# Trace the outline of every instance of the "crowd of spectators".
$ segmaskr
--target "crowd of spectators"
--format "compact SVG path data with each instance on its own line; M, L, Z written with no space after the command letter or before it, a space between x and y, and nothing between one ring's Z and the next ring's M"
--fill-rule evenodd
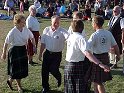
M94 13L95 15L99 15L103 17L108 20L109 20L112 15L112 9L115 5L119 5L122 6L122 18L123 16L123 4L124 0L69 0L68 2L64 0L34 0L33 3L36 8L36 17L49 18L54 15L58 15L65 18L72 18L73 12L77 11L81 11L83 15L83 20L91 20L92 18L91 13ZM14 15L16 14L16 10L19 9L20 11L20 13L24 13L24 11L28 10L28 9L30 5L28 0L0 0L0 5L1 9L7 10L7 13L9 17L11 14ZM13 11L13 14L10 12Z

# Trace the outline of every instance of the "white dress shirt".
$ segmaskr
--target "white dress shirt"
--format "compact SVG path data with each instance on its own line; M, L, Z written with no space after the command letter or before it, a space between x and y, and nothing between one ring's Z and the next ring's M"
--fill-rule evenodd
M68 33L66 29L65 31L65 29L60 27L55 31L54 32L51 28L51 26L45 28L41 37L41 43L44 43L46 47L47 50L54 52L59 52L63 50L64 49L64 45L66 40L67 39L69 34Z

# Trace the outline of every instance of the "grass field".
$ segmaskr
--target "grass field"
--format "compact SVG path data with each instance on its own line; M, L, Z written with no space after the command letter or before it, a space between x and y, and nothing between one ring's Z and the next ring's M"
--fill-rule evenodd
M23 93L41 93L42 86L41 85L41 66L42 62L38 61L38 55L34 55L34 61L40 64L33 66L29 65L29 76L27 78L23 79L22 80L22 84L25 92ZM122 58L118 64L118 69L114 69L112 70L113 80L106 83L105 85L107 93L124 93L124 76L122 72ZM16 91L16 87L15 82L13 83L14 91L11 91L7 86L6 81L8 77L6 73L7 73L7 61L1 60L0 61L0 93L19 93ZM0 20L0 54L1 56L3 44L6 36L8 32L13 26L12 20ZM49 80L51 89L51 93L64 93L64 86L63 79L62 79L62 83L61 87L58 88L56 82L55 77L54 79L52 75L50 75L50 79ZM50 25L51 23L49 19L44 19L38 18L40 23L40 28L41 26L40 32L42 35L42 32L45 27ZM93 30L91 25L91 21L86 21L84 22L85 26L85 30L88 38L93 32ZM60 70L62 74L62 78L63 78L64 72L63 74L64 69L65 59L66 46L63 52L63 58L61 63ZM71 19L61 20L61 26L67 29L69 29L68 28L70 24ZM104 28L108 29L107 28L107 21L105 21ZM39 50L39 45L38 48Z

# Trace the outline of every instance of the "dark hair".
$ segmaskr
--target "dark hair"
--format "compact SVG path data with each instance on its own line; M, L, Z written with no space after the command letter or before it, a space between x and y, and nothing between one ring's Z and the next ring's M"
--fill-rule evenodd
M94 16L92 21L97 24L98 27L102 27L104 23L104 18L98 15L96 16Z
M73 31L73 32L77 32L82 33L82 32L84 28L84 24L82 20L73 20L71 24Z
M76 19L82 19L83 15L82 13L78 11L79 12L76 11L75 13L74 11L74 15L76 16Z

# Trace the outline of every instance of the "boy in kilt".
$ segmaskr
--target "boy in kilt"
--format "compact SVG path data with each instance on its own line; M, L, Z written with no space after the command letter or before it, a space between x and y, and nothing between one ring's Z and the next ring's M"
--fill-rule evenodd
M94 16L93 20L92 21L92 26L95 31L90 37L88 41L90 49L91 47L92 49L92 51L95 57L100 60L102 64L109 66L109 59L108 52L112 49L114 49L116 56L117 54L117 59L120 60L120 54L118 46L112 34L110 34L112 33L108 31L103 29L102 27L104 23L104 19L100 16ZM90 79L92 83L93 81L94 87L94 89L95 93L107 93L105 92L104 83L107 81L112 80L112 76L110 72L104 72L104 70L99 67L99 65L94 64L90 65L92 66L90 72L91 70L90 75Z
M84 78L85 74L85 72L83 66L84 68L84 63L86 62L85 60L85 56L92 62L95 64L96 64L105 71L108 72L110 71L110 68L107 66L103 64L98 60L94 57L90 51L88 44L86 40L82 34L83 28L84 30L84 25L82 21L83 20L73 20L71 24L73 31L72 35L71 33L68 39L67 40L67 45L66 58L67 64L65 65L64 74L64 81L65 93L88 93L88 91L86 91L86 85L87 85Z

